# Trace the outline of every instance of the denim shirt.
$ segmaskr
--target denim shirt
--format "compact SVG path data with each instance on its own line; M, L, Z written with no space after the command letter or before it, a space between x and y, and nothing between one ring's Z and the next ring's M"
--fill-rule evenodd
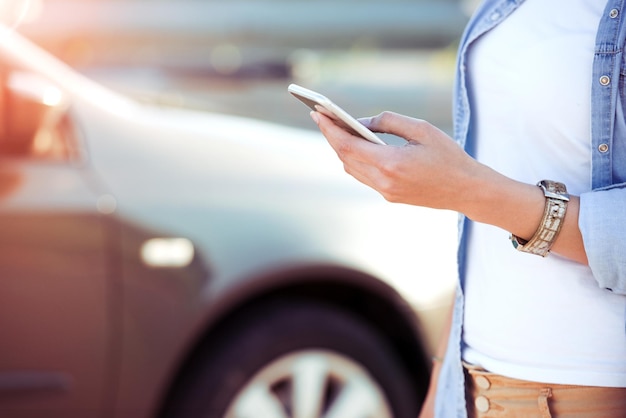
M626 62L623 49L626 35L626 17L625 0L608 0L597 33L591 85L591 152L592 168L591 177L592 191L581 195L579 223L590 267L599 286L617 294L626 295ZM474 41L501 22L522 4L524 0L486 0L481 4L468 24L461 40L458 55L453 119L455 139L471 154L474 140L471 121L471 102L468 84L467 63L468 51ZM440 373L435 410L435 416L441 418L466 417L463 370L461 360L463 310L464 306L463 289L465 262L466 230L469 224L463 216L460 216L459 277L447 351ZM567 7L567 2L563 2L563 7Z

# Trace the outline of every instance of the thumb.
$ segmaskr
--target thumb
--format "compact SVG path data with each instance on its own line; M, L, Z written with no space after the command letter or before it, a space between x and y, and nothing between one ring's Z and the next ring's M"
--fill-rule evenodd
M390 134L398 136L410 142L414 141L421 142L420 139L424 137L426 125L429 123L422 120L413 118L393 112L385 111L376 116L358 119L362 124L374 132Z

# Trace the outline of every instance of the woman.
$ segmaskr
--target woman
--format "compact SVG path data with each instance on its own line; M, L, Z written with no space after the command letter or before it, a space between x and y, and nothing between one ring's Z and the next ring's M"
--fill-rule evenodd
M380 192L389 201L458 211L462 216L459 254L460 278L448 333L435 360L429 393L421 417L534 417L626 417L626 119L624 109L626 102L626 59L622 53L626 36L624 0L487 0L478 8L467 27L459 48L454 117L456 142L429 123L389 112L361 121L373 131L399 135L409 142L401 147L375 145L348 134L319 112L311 114L351 175Z

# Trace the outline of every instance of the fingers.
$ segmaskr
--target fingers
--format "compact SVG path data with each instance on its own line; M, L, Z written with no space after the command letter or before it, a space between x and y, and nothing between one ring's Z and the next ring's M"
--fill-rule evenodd
M359 181L377 190L376 179L379 177L378 172L378 160L387 149L387 147L371 143L366 140L353 135L335 124L331 119L317 112L311 112L311 116L318 125L320 129L343 163L344 170Z
M317 124L320 130L327 139L330 144L342 160L350 159L365 162L371 162L375 156L379 151L381 146L371 143L348 132L334 123L331 119L319 112L311 112L311 117Z

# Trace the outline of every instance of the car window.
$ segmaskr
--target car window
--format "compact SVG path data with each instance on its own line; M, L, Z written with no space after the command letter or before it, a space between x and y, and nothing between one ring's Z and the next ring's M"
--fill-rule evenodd
M70 104L67 95L56 85L38 74L0 62L0 158L22 158L69 161L78 157L77 143L69 113Z

